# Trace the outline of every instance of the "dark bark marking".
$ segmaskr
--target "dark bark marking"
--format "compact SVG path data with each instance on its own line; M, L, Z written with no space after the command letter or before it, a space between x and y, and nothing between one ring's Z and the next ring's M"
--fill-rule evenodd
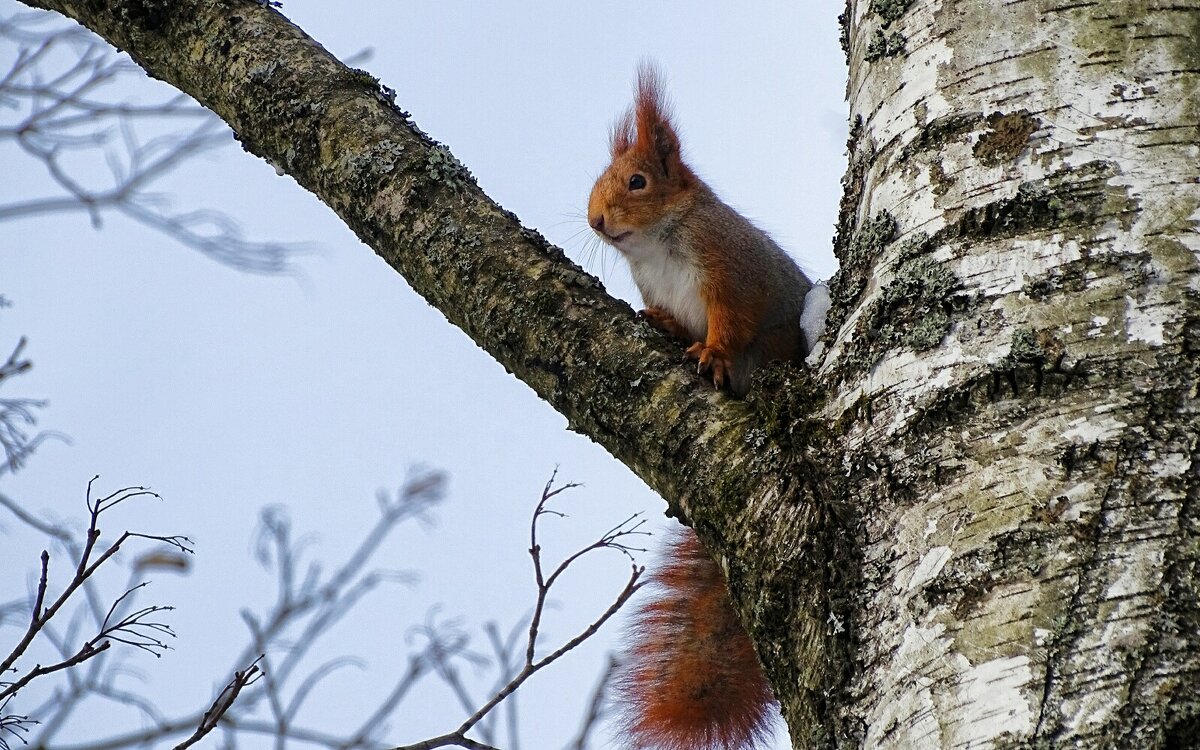
M1078 2L1050 8L1046 9L1046 13L1060 13L1080 8L1093 7L1100 4L1095 0L1089 0L1084 2Z
M1017 112L1005 114L997 111L988 116L987 123L989 129L981 135L973 150L974 155L987 166L997 166L1014 161L1027 146L1031 135L1042 127L1042 120L1031 115L1028 110L1023 109Z

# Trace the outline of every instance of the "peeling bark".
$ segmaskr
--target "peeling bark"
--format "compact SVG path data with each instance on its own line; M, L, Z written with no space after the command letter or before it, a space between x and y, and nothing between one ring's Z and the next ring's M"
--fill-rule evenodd
M1200 712L1200 607L1197 603L1200 357L1200 0L1137 3L850 0L844 22L853 130L836 246L840 261L825 357L814 374L769 367L745 403L715 394L678 364L676 351L589 276L481 193L464 167L414 125L373 77L342 66L268 4L245 0L24 0L69 15L129 52L150 74L186 91L229 123L247 150L265 158L327 203L427 300L587 434L636 471L694 526L719 561L783 706L796 747L1184 747Z

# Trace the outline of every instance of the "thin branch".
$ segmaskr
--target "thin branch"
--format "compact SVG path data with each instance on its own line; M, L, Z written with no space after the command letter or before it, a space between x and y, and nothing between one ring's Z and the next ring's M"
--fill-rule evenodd
M460 747L472 750L499 750L496 747L467 738L456 732L425 740L394 750L429 750L442 747Z
M72 541L70 533L63 528L38 519L28 512L18 503L0 492L0 504L16 516L18 520L43 534L51 537L60 542L65 543Z
M40 723L24 714L4 714L10 699L0 700L0 750L11 750L9 738L17 738L23 745L27 744L25 737L33 726Z
M384 721L396 708L422 676L428 673L430 666L425 653L409 656L408 667L389 694L376 708L342 746L347 749L366 745L375 731L380 729Z
M552 653L538 661L527 665L519 674L471 717L460 726L458 733L464 733L468 730L493 708L516 690L531 676L575 648L596 633L602 625L616 613L641 586L638 580L644 569L634 566L630 577L625 586L610 606L604 611L600 617L581 632Z
M257 681L263 675L257 663L265 657L261 655L245 669L237 672L231 680L219 694L207 711L203 715L195 732L189 737L175 746L173 750L183 750L198 742L215 728L230 709L243 689Z
M174 633L168 625L146 620L151 615L159 612L173 610L173 607L155 605L142 608L110 624L110 620L126 597L148 584L143 583L128 590L115 600L98 634L84 644L77 652L57 663L47 666L37 665L18 680L6 685L0 692L0 701L13 696L34 679L82 664L107 650L113 642L134 646L157 656L169 646L154 634L162 634L174 637ZM43 552L43 564L48 560L48 555Z
M459 629L457 619L438 625L436 619L439 610L435 606L428 614L426 623L418 632L428 639L429 643L425 652L430 663L440 678L451 690L459 704L465 712L474 712L476 704L453 663L458 658L477 665L487 664L486 657L468 650L469 638Z
M130 645L158 656L169 647L158 635L176 637L173 631L167 624L150 621L145 618L156 613L175 610L173 606L152 605L136 610L110 625L110 621L124 599L149 584L144 582L126 591L113 603L99 633L94 640L106 639Z
M42 613L42 609L48 584L48 575L49 555L48 551L43 550L40 556L41 572L34 604L31 613L31 625L35 625L40 620Z
M284 713L289 723L295 719L300 709L311 692L324 678L341 668L351 666L362 669L366 666L361 659L354 657L339 657L326 662L315 669L303 680L293 693L285 708Z
M92 489L97 476L88 481L86 502L90 515L89 525L73 578L49 607L43 607L48 586L49 552L43 551L41 558L42 571L28 627L22 637L0 665L0 674L7 672L78 589L88 581L98 568L114 556L128 538L137 537L164 542L186 553L191 553L190 540L181 536L154 536L125 532L97 558L92 559L96 541L100 538L99 519L103 513L125 501L140 496L159 496L143 487L125 487L93 502ZM0 690L0 700L13 695L35 678L81 664L107 649L113 641L124 643L156 653L167 646L154 633L171 635L167 625L146 620L148 615L171 608L165 607L147 607L110 625L110 620L122 601L141 585L128 590L114 602L96 635L71 656L55 664L47 666L37 665L21 678Z
M642 585L639 581L644 569L634 564L626 584L605 611L581 632L548 655L540 659L535 658L540 622L552 585L572 563L588 552L601 549L614 549L631 558L631 548L624 541L627 537L646 535L640 528L643 522L635 515L603 534L600 539L566 558L548 578L544 574L538 537L538 522L544 516L564 517L563 513L548 508L547 504L552 498L578 485L566 484L556 488L554 484L557 474L556 469L543 491L532 517L529 550L534 566L534 576L537 586L537 598L527 637L524 666L485 703L475 711L454 731L422 742L397 747L392 750L426 750L439 747L454 746L470 748L492 748L466 736L482 722L492 710L519 689L525 681L566 654L594 635L628 600ZM492 638L501 653L505 651L498 635Z
M37 424L36 410L44 408L48 403L43 400L24 398L0 398L0 447L4 449L5 460L0 466L0 473L7 471L16 471L44 440L55 438L67 442L67 438L59 433L43 431L30 436L25 430ZM32 362L22 356L28 340L22 337L4 362L0 364L0 387L9 379L27 373L32 367ZM5 302L0 297L0 304Z
M25 373L32 368L32 361L20 358L27 343L26 337L21 337L18 342L13 351L4 363L0 365L0 384L7 378Z
M6 699L13 696L34 679L76 666L90 659L106 650L111 646L111 642L106 641L96 646L90 640L74 655L60 662L45 667L37 665L23 676L15 681L6 685L4 689L0 691L0 699Z
M171 214L157 205L147 190L158 180L199 155L234 142L230 132L211 113L177 92L153 104L129 104L111 100L121 81L141 77L139 69L85 29L49 26L42 15L15 14L0 19L0 38L18 48L12 66L0 78L0 105L8 114L0 125L0 141L11 141L52 179L60 194L32 197L0 206L0 221L67 212L84 212L98 228L106 211L118 212L220 262L248 272L277 273L288 271L293 256L311 249L305 245L248 242L226 216L208 211L203 219L196 213ZM113 179L99 188L94 183L95 169L85 173L89 179L77 178L79 155L103 156ZM140 133L144 123L157 126L172 119L181 125L162 136L143 142ZM74 155L70 168L63 163L66 155Z
M608 687L616 673L620 663L614 654L610 654L608 662L594 689L578 733L572 742L565 746L564 750L586 750L593 731L605 713L605 706Z

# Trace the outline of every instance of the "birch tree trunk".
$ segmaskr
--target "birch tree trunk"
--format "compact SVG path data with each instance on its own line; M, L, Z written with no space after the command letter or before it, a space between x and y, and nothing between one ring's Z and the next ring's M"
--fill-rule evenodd
M1200 606L1197 602L1200 368L1200 0L1125 3L1060 0L850 0L845 18L853 131L837 244L840 261L825 357L814 374L771 368L745 403L715 394L676 362L677 352L588 276L485 197L449 151L420 132L371 76L347 69L272 8L251 0L24 0L75 18L126 51L151 74L187 92L228 122L248 150L267 159L325 201L426 299L588 435L637 472L698 532L722 567L782 704L796 747L1189 747L1200 726Z
M828 414L850 419L844 443L852 505L862 512L862 573L854 609L858 674L847 698L846 715L862 718L861 742L868 747L1200 747L1200 609L1196 606L1200 476L1197 370L1200 354L1200 2L963 1L851 0L844 19L850 70L848 96L855 125L840 224L839 321L826 370L841 382Z

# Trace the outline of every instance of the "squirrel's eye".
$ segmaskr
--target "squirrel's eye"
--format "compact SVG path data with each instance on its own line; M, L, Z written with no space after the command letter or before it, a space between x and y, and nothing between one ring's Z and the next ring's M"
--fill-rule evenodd
M643 175L634 173L630 178L629 183L629 190L640 190L645 188L647 184L645 177Z

